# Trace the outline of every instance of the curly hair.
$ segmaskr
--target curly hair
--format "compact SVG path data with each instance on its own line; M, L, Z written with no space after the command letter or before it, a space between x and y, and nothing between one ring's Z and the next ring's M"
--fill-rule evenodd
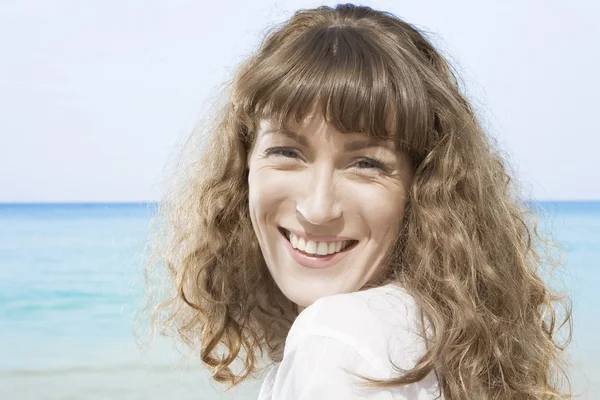
M153 324L196 349L215 380L233 386L260 371L265 351L269 361L281 361L285 338L299 310L283 295L268 272L249 218L247 160L261 119L267 118L282 124L301 121L315 108L340 132L361 132L395 140L398 148L410 152L415 172L398 238L391 249L384 282L398 282L413 296L420 308L422 332L428 348L412 370L403 370L391 381L368 379L369 386L392 387L418 382L434 370L438 375L446 399L548 399L571 398L564 351L572 336L571 306L568 297L552 291L541 278L542 268L561 264L547 255L555 244L538 233L535 214L521 197L519 186L509 176L507 164L484 131L472 107L461 92L457 74L421 31L394 15L366 7L346 4L298 11L289 20L268 32L258 50L239 66L206 124L200 124L187 142L152 223L151 256L146 264ZM165 292L157 291L152 285L153 278L170 284ZM558 333L564 325L569 328L566 340L559 342ZM243 370L237 373L231 369L236 358L242 362ZM567 379L568 389L564 394L559 385L561 376ZM556 304L567 310L560 324Z

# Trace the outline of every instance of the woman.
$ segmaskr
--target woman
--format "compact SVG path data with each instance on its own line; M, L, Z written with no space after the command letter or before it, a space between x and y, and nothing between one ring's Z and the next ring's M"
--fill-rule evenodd
M260 399L542 399L569 398L555 378L556 368L564 373L554 302L559 301L539 278L543 251L528 210L521 203L501 159L482 130L448 63L414 27L390 14L349 4L300 11L266 37L260 48L237 70L220 112L200 137L207 144L196 158L197 143L189 142L192 163L179 169L175 185L161 204L159 237L149 269L166 263L173 292L155 311L154 320L197 349L216 381L236 384L262 370L264 350L271 368L261 388ZM243 371L235 372L230 368L236 358L242 359ZM571 327L568 307L564 323Z

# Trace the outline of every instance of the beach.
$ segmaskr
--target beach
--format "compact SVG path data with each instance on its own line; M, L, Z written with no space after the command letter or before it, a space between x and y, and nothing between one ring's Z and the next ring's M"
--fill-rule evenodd
M159 337L145 353L135 342L133 320L143 303L144 288L141 270L147 231L153 207L146 204L6 204L0 206L0 399L256 399L260 384L260 376L228 392L211 380L209 374L194 355L181 355L187 350L175 347L168 339ZM600 399L600 346L595 338L600 322L597 317L600 306L600 271L597 267L600 256L600 202L575 203L539 203L545 212L542 228L550 232L566 249L566 268L553 279L569 288L573 300L575 337L569 351L573 359L572 378L576 393L583 393L581 399Z

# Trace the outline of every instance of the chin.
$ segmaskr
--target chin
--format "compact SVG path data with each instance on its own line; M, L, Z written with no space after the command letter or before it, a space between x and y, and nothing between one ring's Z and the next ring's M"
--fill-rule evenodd
M331 284L324 284L324 282L320 285L309 282L297 283L299 282L288 282L281 285L279 285L281 291L287 298L301 308L306 308L321 298L341 293L347 292L349 291L344 289Z
M294 289L288 288L281 288L284 295L292 302L300 307L305 308L309 306L315 302L315 301L324 296L313 292L309 293L304 292L301 287L298 287Z

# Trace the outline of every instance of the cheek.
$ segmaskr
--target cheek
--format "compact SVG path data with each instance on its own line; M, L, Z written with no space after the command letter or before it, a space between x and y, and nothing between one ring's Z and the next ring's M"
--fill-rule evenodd
M392 188L379 186L375 186L361 191L355 191L361 195L358 199L361 206L361 213L370 230L371 236L379 241L386 239L392 240L396 232L403 215L406 201L405 192L399 188Z
M249 207L252 219L258 218L262 215L276 211L280 203L291 195L290 179L285 179L284 174L278 171L266 169L255 168L251 169L248 177L249 197Z

